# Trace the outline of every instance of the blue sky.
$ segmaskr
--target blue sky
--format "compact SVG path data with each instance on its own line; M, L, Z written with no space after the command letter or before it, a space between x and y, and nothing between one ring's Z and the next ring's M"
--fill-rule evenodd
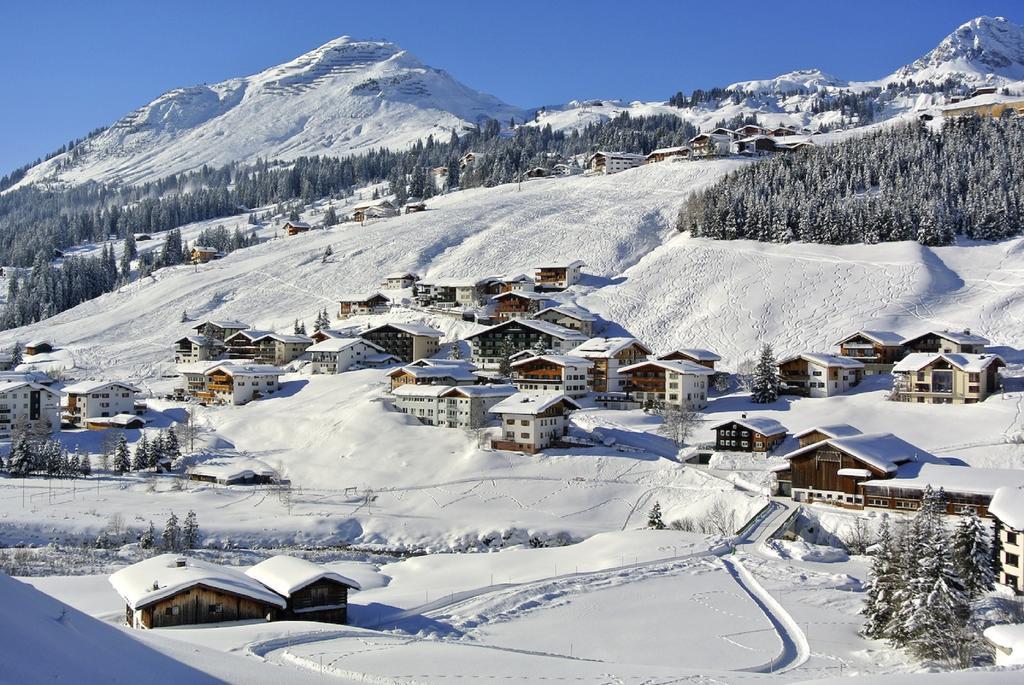
M632 0L473 2L342 1L186 0L153 3L117 0L90 3L68 2L6 2L0 27L0 86L4 95L0 109L0 175L96 127L106 125L171 88L249 74L290 59L340 35L392 40L434 67L443 68L468 85L525 108L580 98L666 99L672 92L773 76L796 68L815 67L849 79L875 79L923 54L963 22L981 14L1005 16L1018 23L1024 22L1021 0L860 0L856 3L786 0L709 2Z

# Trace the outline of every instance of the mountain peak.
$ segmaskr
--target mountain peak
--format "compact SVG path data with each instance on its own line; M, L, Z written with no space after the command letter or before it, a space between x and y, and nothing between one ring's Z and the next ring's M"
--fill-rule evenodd
M946 37L932 50L914 62L899 69L892 76L896 79L912 78L917 81L940 81L953 74L963 75L970 82L995 82L1024 79L1024 28L1002 17L981 16L964 23Z
M815 91L831 87L843 87L847 83L818 69L801 69L782 74L771 79L764 79L738 82L728 85L727 90L764 93L782 93L800 90Z

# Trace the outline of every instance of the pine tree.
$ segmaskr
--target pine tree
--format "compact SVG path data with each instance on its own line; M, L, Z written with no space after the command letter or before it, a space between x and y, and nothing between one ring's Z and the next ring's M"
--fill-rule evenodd
M502 341L499 352L499 364L498 371L500 375L507 377L511 375L511 356L516 353L516 348L514 340L509 334L502 339Z
M91 455L87 453L81 453L79 460L79 473L84 478L88 478L92 472Z
M172 511L166 522L164 529L161 536L162 544L162 548L166 551L170 552L179 550L180 546L181 533L177 516Z
M23 347L20 341L16 341L12 347L10 353L11 357L10 366L12 369L23 363Z
M199 533L198 526L197 517L194 511L190 510L187 514L184 520L181 533L181 541L183 549L193 549L197 546Z
M972 601L977 599L994 587L995 575L993 565L993 552L988 531L978 515L974 512L960 518L954 530L952 538L952 562L955 573L961 584L968 599Z
M156 535L154 526L151 520L149 521L148 528L139 536L139 545L141 549L151 549L154 547L156 540Z
M165 451L165 431L160 431L150 443L149 447L147 464L148 468L156 469L160 464L164 462L166 458Z
M656 501L649 513L647 527L651 529L662 530L666 528L662 518L662 511L659 502Z
M11 453L8 462L8 468L9 472L12 477L27 477L33 469L32 458L32 452L27 431L23 431L15 439L12 445Z
M150 464L150 451L149 442L145 433L143 433L136 444L131 466L133 471L142 471L148 469Z
M327 209L324 216L323 223L324 227L330 227L339 223L336 211L333 204L330 204ZM329 257L330 252L325 251L325 255ZM327 250L330 250L329 245Z
M459 341L455 340L450 344L448 354L448 359L453 360L459 360L462 358L462 354L460 345Z
M861 613L867 618L861 631L863 635L870 638L879 639L886 637L886 632L892 620L893 610L893 596L901 581L899 573L898 555L899 551L887 517L881 523L872 561L871 573L865 605Z
M125 436L121 433L114 451L113 468L117 474L122 475L126 472L131 470L131 459L129 455L129 450Z
M173 461L181 456L181 451L179 439L176 428L177 427L173 426L167 430L164 442L164 454L167 459Z
M772 348L769 344L765 343L762 347L759 358L755 367L752 381L751 394L751 401L755 403L764 404L773 402L777 400L780 392L780 380L778 374L777 365Z
M322 257L321 264L325 264L329 261L331 256L333 255L333 250L329 244L325 249Z
M69 456L67 456L65 477L71 478L75 478L79 477L81 469L81 463L80 456L76 450Z

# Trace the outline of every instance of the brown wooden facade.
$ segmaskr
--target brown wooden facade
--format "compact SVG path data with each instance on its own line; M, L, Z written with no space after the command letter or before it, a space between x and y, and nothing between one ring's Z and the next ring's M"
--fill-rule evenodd
M766 435L735 421L719 425L715 428L716 436L716 451L738 451L745 452L766 453L771 451L785 440L786 435L785 431L772 435Z
M824 441L819 447L790 458L790 465L793 490L800 489L839 492L852 496L858 495L858 483L867 479L837 474L840 469L865 469L871 472L871 478L879 479L888 477L887 472L866 463Z
M895 364L906 354L902 345L884 345L861 334L856 334L841 343L839 347L840 356L851 358L867 364Z
M360 301L341 301L339 304L339 318L346 318L357 314L366 313L385 308L389 305L390 300L382 294L375 294L367 299Z
M543 300L529 297L510 292L497 299L494 310L496 319L503 321L515 318L527 318L538 312L542 308Z
M201 584L197 584L173 596L159 600L149 605L132 610L128 608L126 617L129 625L148 628L154 628L212 623L229 621L262 619L270 621L278 617L279 606Z
M322 578L294 592L286 599L288 606L284 613L284 618L342 624L347 623L347 612L348 586L344 584L328 578Z
M702 360L687 354L681 351L676 350L665 354L657 356L659 360L672 361L686 361L700 365L713 370L715 369L715 360L706 359Z

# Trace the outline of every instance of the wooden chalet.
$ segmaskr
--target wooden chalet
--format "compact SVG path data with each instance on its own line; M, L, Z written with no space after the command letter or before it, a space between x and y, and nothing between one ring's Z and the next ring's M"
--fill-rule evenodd
M586 396L589 391L587 383L587 371L594 365L590 360L566 355L546 355L527 356L512 363L512 382L520 391L533 394L544 393L552 393L577 399Z
M225 340L232 335L238 332L249 328L249 324L234 320L220 319L215 320L205 320L194 326L193 329L198 335L211 337L221 341Z
M809 397L828 397L848 391L860 383L864 372L864 363L854 359L826 353L808 352L781 359L778 364L779 376L783 383L783 392Z
M704 366L687 361L644 360L619 369L623 379L622 389L642 403L664 406L670 406L688 410L701 409L707 405L707 394L710 377L715 373Z
M451 386L474 385L483 381L475 372L478 368L466 360L431 360L421 359L416 362L400 368L394 369L387 374L392 391L406 385L438 385Z
M684 159L690 157L691 151L688 146L676 146L656 149L646 155L645 160L645 164L657 163L673 159Z
M300 221L293 221L289 220L284 224L283 229L288 236L292 236L310 231L312 227L309 223Z
M43 340L36 340L26 343L24 349L24 355L33 355L52 352L53 348L52 344Z
M982 336L975 334L968 328L961 331L937 330L928 332L903 340L902 344L908 353L955 353L982 354L990 341Z
M496 368L512 354L526 350L543 349L558 354L566 353L587 340L581 333L546 321L521 318L508 320L468 336L464 339L471 344L473 361L486 368Z
M348 591L362 589L358 582L311 561L287 555L277 555L261 562L248 569L245 574L284 598L286 605L283 611L278 612L278 617L287 620L315 621L339 624L347 624Z
M767 135L761 134L757 134L739 139L735 144L735 149L738 154L758 156L776 152L778 148L775 139Z
M708 368L714 370L716 362L721 361L721 357L715 353L709 350L697 348L682 348L665 353L657 356L658 360L675 361L681 360L699 364Z
M352 316L382 313L388 310L391 302L389 298L379 293L355 295L343 297L339 301L339 318L348 318Z
M733 137L729 135L711 132L713 133L702 133L690 139L689 143L692 157L703 157L724 156L729 154Z
M518 318L530 318L543 309L547 299L543 294L530 291L508 291L495 296L491 299L494 303L494 315L497 320L502 321Z
M716 451L725 451L767 453L772 451L785 440L787 433L787 428L774 419L759 417L748 418L744 414L741 418L724 421L712 427L716 434Z
M871 330L859 330L838 341L839 355L860 361L865 365L865 375L890 372L894 364L904 357L905 353L903 338L900 334L891 331Z
M528 179L545 178L552 175L552 171L546 167L539 166L535 166L523 173L523 177Z
M216 248L204 246L193 246L190 251L190 261L194 264L204 264L209 262L218 257L220 253Z
M427 207L425 202L421 201L414 202L407 202L404 207L404 214L408 214L421 212L426 211Z
M399 212L389 200L379 200L371 203L367 203L355 206L351 214L352 221L361 223L368 220L396 216Z
M860 430L847 424L829 424L811 428L798 433L794 436L798 441L799 447L803 447L830 439L848 437L863 434Z
M599 337L590 339L569 352L570 355L591 360L594 364L589 373L589 385L594 392L603 393L624 391L624 378L620 372L621 368L646 359L652 353L651 349L637 339L629 337L619 337L605 338Z

